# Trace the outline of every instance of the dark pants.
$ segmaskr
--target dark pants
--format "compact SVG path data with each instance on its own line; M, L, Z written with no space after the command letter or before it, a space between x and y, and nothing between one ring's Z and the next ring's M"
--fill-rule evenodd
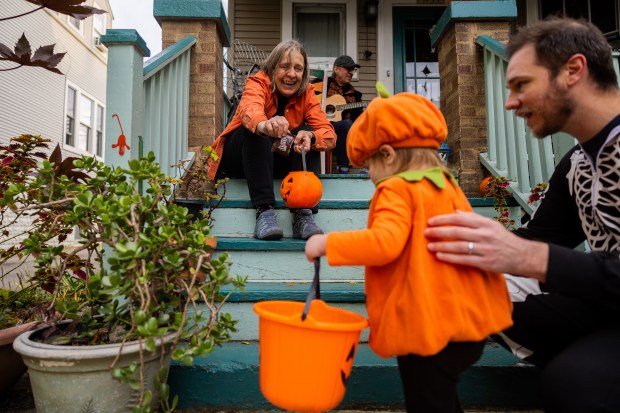
M541 395L546 413L571 413L620 412L620 325L618 320L610 320L609 309L597 308L597 303L590 303L557 294L527 295L525 301L515 302L513 312L514 326L503 333L521 353L527 355L524 359L542 368L541 381ZM510 348L509 343L501 336L493 337L505 347Z
M303 169L301 156L291 148L290 155L285 156L272 152L273 139L264 137L254 134L242 126L226 138L222 155L218 169L217 178L246 178L252 204L255 208L275 205L275 198L273 184L274 178L282 179L291 171ZM312 150L306 154L307 170L320 174L320 153Z
M437 354L432 356L420 356L416 355L398 356L397 360L405 398L406 412L411 413L458 413L462 412L458 398L457 386L461 373L477 361L482 354L486 340L479 342L456 342L450 343L441 351Z
M351 119L346 119L336 122L332 122L337 136L336 146L333 152L336 158L337 165L347 167L349 166L349 161L346 150L347 140L348 133L353 123Z

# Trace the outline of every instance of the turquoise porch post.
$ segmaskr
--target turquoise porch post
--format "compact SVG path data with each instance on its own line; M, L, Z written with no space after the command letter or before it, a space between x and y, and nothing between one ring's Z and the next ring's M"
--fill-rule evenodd
M110 29L102 36L101 41L108 49L108 57L106 99L106 124L104 144L104 160L107 165L126 166L129 159L137 159L139 155L139 137L144 134L143 71L143 58L150 56L150 52L145 42L135 29ZM124 143L121 134L126 138Z

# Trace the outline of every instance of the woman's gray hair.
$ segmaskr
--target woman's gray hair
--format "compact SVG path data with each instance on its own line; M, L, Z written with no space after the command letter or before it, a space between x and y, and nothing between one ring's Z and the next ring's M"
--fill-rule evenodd
M290 62L291 52L299 52L302 56L304 60L304 71L302 76L300 88L297 92L298 96L302 95L306 90L309 84L310 75L307 54L302 43L296 40L291 39L280 43L276 46L262 65L262 70L268 75L271 80L273 89L272 92L276 91L275 75L277 71L279 62L287 55Z

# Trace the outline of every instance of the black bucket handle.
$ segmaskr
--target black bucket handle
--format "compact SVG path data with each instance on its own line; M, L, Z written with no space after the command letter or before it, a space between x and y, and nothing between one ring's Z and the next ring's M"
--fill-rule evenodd
M320 268L320 258L316 258L314 261L315 274L311 285L310 290L306 298L305 305L301 316L301 320L304 321L308 314L311 304L314 299L320 299L320 282L319 278Z

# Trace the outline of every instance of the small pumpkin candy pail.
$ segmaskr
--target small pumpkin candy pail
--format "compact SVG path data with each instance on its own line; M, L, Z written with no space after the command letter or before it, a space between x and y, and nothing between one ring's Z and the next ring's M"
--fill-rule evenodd
M316 274L305 304L301 302L287 301L262 301L254 305L254 311L259 315L259 350L260 354L259 371L260 389L266 399L276 406L289 411L306 412L321 412L331 410L339 405L345 394L347 381L350 376L361 332L369 325L365 317L350 311L330 306L319 299L318 276L318 259L315 263Z
M322 196L322 184L319 178L313 172L305 171L292 171L283 179L280 188L280 193L283 200L289 208L313 208L318 204Z
M309 208L315 207L321 199L322 195L322 184L319 178L313 172L307 171L305 158L306 152L302 147L301 153L302 157L303 171L291 171L282 181L280 188L280 193L283 200L288 207L292 209Z

